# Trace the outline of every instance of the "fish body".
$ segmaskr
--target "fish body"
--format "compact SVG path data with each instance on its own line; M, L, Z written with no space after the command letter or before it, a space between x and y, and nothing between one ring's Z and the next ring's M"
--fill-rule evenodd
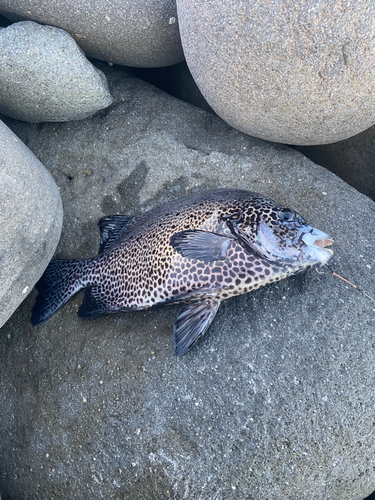
M135 216L108 216L99 221L101 240L98 256L85 260L52 260L36 287L39 293L32 315L32 325L43 322L51 316L82 288L86 290L78 315L85 318L113 312L146 309L160 304L185 303L178 314L174 327L175 354L182 354L206 332L216 313L221 301L233 296L245 293L315 266L325 265L332 256L332 251L325 247L333 242L328 235L308 225L301 215L290 209L281 207L271 199L259 194L242 190L220 189L197 194L177 200Z

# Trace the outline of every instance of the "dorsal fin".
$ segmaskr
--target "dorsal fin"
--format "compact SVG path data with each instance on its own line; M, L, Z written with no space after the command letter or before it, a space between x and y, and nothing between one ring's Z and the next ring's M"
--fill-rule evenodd
M98 224L100 232L101 241L100 242L99 253L102 253L110 249L115 242L120 233L121 233L132 220L135 216L113 215L100 219Z

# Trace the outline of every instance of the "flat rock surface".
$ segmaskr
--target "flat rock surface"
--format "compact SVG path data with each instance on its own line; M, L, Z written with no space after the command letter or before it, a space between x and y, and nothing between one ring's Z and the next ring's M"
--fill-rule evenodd
M71 36L63 30L52 26L43 26L34 22L26 21L17 23L0 30L0 112L14 118L30 122L63 121L78 120L92 116L96 111L108 107L112 101L104 74L93 66L86 58Z
M283 1L275 0L243 1L229 0L223 4L214 0L177 0L178 16L185 57L194 78L204 96L217 114L234 127L253 136L282 143L303 145L324 144L339 141L359 133L373 125L375 121L375 65L374 61L375 41L372 35L375 28L375 4L366 0L335 2L319 0L310 3L303 0Z
M106 61L128 66L145 67L156 67L172 65L184 59L177 21L176 4L175 0L139 0L135 1L111 0L95 0L95 8L91 0L38 0L0 0L0 13L9 18L16 21L28 19L60 27L68 31L87 55Z
M34 155L15 135L4 123L0 121L0 284L0 326L2 326L26 297L47 266L56 248L60 235L63 215L60 196L56 185L48 172Z
M375 450L374 401L375 303L324 269L311 271L223 303L207 335L182 358L173 357L172 329L178 306L82 320L75 315L83 294L79 294L47 322L33 329L28 321L36 293L25 301L0 332L0 460L1 466L0 489L5 499L53 498L160 499L284 499L361 500L375 489L373 458ZM175 99L138 80L113 71L108 76L115 103L111 108L82 123L31 125L7 121L49 169L60 189L65 211L63 234L55 256L59 258L94 256L100 240L96 221L104 215L119 213L133 214L192 192L224 186L258 191L298 210L313 225L329 233L335 238L331 268L374 297L375 203L297 152L249 137L233 129L214 116Z

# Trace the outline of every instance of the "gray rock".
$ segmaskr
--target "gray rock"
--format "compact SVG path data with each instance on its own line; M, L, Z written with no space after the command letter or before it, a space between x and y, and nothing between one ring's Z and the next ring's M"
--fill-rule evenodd
M324 269L286 279L276 285L224 302L206 337L181 358L173 357L172 327L178 306L83 320L75 315L83 294L77 296L47 322L34 329L28 324L34 296L24 302L0 333L0 464L0 490L10 498L175 499L287 498L333 500L360 500L375 488L375 473L372 467L375 445L373 377L375 307L372 301ZM374 296L375 203L294 150L253 139L233 129L214 116L175 99L138 80L113 73L108 77L115 104L108 110L82 123L30 125L13 122L12 126L42 160L58 183L65 208L64 228L56 257L86 257L96 253L99 240L97 220L105 214L137 212L201 189L229 186L259 191L299 210L313 225L334 235L332 269Z
M375 125L360 134L343 141L331 144L311 146L296 146L295 148L316 163L323 166L333 172L341 178L361 192L375 200Z
M202 93L217 114L234 127L253 136L282 143L306 145L331 143L342 140L359 133L375 123L375 40L371 35L375 18L375 4L366 0L340 3L321 0L310 2L299 0L285 2L265 0L239 2L232 0L223 3L212 0L177 0L178 14L182 42L187 63Z
M71 36L61 29L50 26L43 26L30 21L24 21L0 30L0 111L8 116L30 122L61 121L78 120L92 116L96 111L108 107L112 101L104 74L93 66L86 58Z
M4 123L0 121L0 284L0 327L4 324L20 304L24 300L44 271L56 248L60 235L63 217L61 201L57 187L49 173L34 155Z
M180 62L184 59L179 33L175 0L137 0L136 2L119 0L96 0L94 9L91 0L70 0L62 2L57 0L0 0L0 13L9 18L16 21L28 19L57 26L64 29L74 37L77 43L87 55L109 62L130 66L143 67L154 67L167 66Z

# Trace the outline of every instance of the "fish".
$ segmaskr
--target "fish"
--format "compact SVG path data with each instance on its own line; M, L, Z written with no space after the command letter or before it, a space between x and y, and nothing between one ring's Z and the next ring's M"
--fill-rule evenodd
M334 254L328 247L334 242L329 235L309 225L299 213L292 209L281 206L266 196L245 190L222 188L195 194L175 200L137 215L113 215L99 219L100 243L98 256L87 259L52 260L36 285L39 293L32 311L31 322L34 326L50 318L80 290L86 290L77 315L82 318L92 318L103 314L145 309L166 304L182 304L173 327L174 355L182 355L206 333L215 316L222 300L246 293L311 268L324 266Z

